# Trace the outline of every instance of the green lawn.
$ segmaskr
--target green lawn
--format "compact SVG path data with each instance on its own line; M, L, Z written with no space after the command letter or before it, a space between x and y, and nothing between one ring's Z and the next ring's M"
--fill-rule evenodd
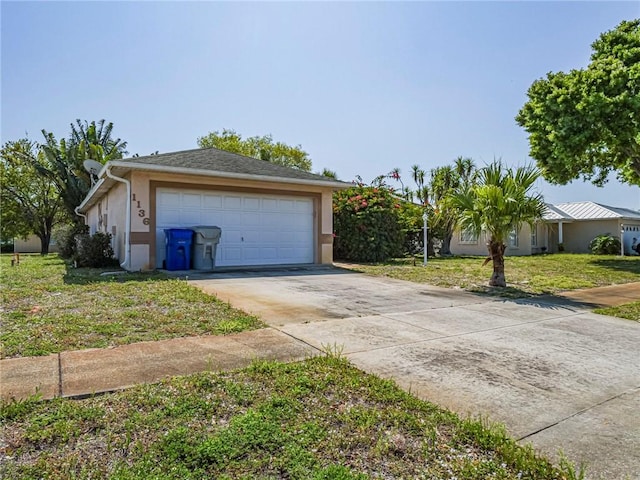
M640 322L640 301L613 307L595 309L594 312L600 314L619 317Z
M70 268L56 255L44 256L34 255L22 256L20 266L10 267L11 256L3 255L0 259L0 281L2 285L3 316L0 337L2 358L42 355L69 350L106 347L144 341L207 334L227 334L264 326L257 318L235 309L179 279L173 279L161 274L125 274L114 276L100 276L104 270Z
M474 480L495 479L566 479L579 478L565 461L559 468L508 438L502 429L463 419L426 401L418 400L389 382L359 371L337 356L323 356L292 364L257 362L245 370L222 373L202 373L81 400L58 399L41 403L35 399L3 405L1 412L3 440L0 452L0 477L16 479L65 479L72 478L155 479L328 479L407 478Z
M422 259L418 258L416 267L411 259L403 259L377 264L350 264L350 268L372 275L377 275L446 287L458 288L508 297L524 297L545 294L553 294L568 290L626 283L640 281L640 257L601 256L586 254L551 254L518 257L510 256L505 258L505 271L508 288L491 288L486 285L492 272L491 262L483 267L484 257L468 257L430 258L426 267L422 267Z

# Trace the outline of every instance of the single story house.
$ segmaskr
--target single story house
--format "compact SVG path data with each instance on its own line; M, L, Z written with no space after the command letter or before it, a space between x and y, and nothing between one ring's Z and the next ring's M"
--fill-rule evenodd
M590 253L589 244L597 235L610 234L621 238L626 255L633 255L632 247L634 240L640 243L640 211L617 207L612 207L589 201L563 203L554 205L548 204L543 218L531 228L526 224L518 231L512 232L507 242L506 255L530 255L534 253L566 251L572 253ZM478 238L470 233L458 230L454 235L451 244L451 252L458 255L485 255L487 251L486 243L488 239L484 233Z
M76 211L89 226L91 234L100 231L112 234L114 251L123 268L130 271L159 269L164 267L166 244L165 229L216 226L221 228L221 236L215 257L216 266L230 267L241 266L305 264L331 264L333 260L333 224L332 195L335 190L351 186L327 177L212 148L207 148L131 158L107 162L98 174L95 184Z
M624 246L624 254L635 254L631 250L634 238L640 241L640 212L625 208L613 207L589 201L583 202L574 202L549 205L541 226L546 227L546 244L549 251L559 251L559 245L563 245L564 251L575 253L590 253L589 244L597 235L608 234L619 237Z

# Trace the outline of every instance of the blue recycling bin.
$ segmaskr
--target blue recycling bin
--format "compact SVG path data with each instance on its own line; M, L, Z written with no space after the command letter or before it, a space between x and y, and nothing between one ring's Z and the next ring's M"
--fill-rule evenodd
M165 263L166 269L171 271L180 270L189 270L191 265L191 253L194 230L186 229L175 229L165 229L166 248Z

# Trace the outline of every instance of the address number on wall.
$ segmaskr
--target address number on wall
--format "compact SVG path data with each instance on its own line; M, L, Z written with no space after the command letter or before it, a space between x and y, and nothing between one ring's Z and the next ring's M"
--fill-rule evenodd
M145 226L150 224L150 220L146 215L146 210L142 208L141 202L136 198L136 194L134 192L131 199L135 206L134 208L137 208L138 216L138 217L142 218L142 222Z

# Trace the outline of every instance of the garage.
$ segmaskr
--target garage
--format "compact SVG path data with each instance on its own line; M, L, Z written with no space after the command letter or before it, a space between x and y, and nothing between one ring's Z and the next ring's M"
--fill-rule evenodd
M221 228L222 234L216 250L215 267L247 267L276 265L331 264L333 260L333 193L352 185L325 176L213 148L205 148L108 161L96 177L94 186L77 210L92 232L100 231L110 236L113 248L122 268L128 271L146 271L166 267L166 250L165 229L216 226ZM194 260L190 265L196 270L203 266L196 266Z
M238 266L292 264L314 264L315 253L314 248L314 201L312 197L195 190L158 188L156 192L156 268L162 268L165 257L165 228L187 228L199 225L214 225L222 228L222 236L216 252L216 266Z

